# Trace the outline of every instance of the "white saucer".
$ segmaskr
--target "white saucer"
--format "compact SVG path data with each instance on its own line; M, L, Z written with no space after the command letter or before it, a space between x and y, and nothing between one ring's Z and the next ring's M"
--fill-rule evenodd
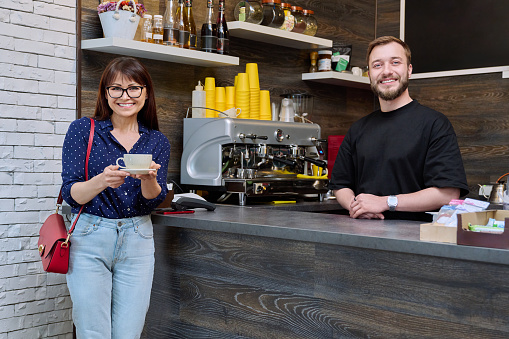
M127 172L129 172L131 174L147 174L151 171L156 171L156 169L132 169L124 168L120 168L118 169Z

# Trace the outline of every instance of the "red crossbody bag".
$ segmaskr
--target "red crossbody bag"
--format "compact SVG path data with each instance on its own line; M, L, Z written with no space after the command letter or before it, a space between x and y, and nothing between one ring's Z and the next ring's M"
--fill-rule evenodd
M68 269L70 248L71 244L70 239L80 215L81 215L84 205L82 205L78 214L68 232L67 232L63 216L58 213L63 201L61 188L57 202L57 207L56 212L52 214L46 219L39 232L38 248L44 270L47 272L67 274ZM94 135L94 119L91 119L91 126L87 150L85 165L85 179L88 180L88 163Z

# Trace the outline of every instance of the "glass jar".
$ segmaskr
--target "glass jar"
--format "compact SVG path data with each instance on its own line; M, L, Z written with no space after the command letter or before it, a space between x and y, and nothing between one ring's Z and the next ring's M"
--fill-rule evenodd
M144 14L143 19L141 37L141 41L144 42L153 43L153 37L152 39L153 34L152 29L152 15L148 14Z
M306 28L306 22L304 21L304 17L302 11L302 7L298 6L292 6L291 8L291 12L294 17L295 23L292 32L299 33L303 33Z
M246 0L244 1L240 1L236 6L234 10L234 14L235 20L239 21L252 23L256 24L260 24L263 19L263 12L262 7L259 1L251 0Z
M154 15L154 19L153 28L152 33L153 31L153 42L156 44L161 44L162 46L163 42L164 32L163 19L162 15Z
M331 59L332 55L332 51L328 50L322 50L318 51L318 70L319 72L330 71L332 70L331 63L332 65Z
M263 12L263 19L261 25L267 26L269 27L280 28L283 23L285 19L284 11L281 7L281 0L262 0Z
M291 5L288 3L281 3L281 7L283 10L285 15L285 19L280 29L287 31L292 31L294 27L295 22L294 21L294 17L291 13Z
M314 36L316 34L317 30L317 21L315 17L314 16L314 11L305 9L303 11L304 19L306 23L306 28L303 33L310 36Z

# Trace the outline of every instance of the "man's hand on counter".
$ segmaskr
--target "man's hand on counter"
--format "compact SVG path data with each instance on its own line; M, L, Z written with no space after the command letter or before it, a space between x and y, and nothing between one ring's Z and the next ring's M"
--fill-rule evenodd
M370 194L359 194L353 198L350 204L349 213L351 218L368 219L384 219L384 215L381 213L388 209L387 202L387 197L383 197Z
M344 189L334 190L333 192L339 204L344 208L348 210L351 218L368 219L384 219L382 212L386 210L387 208L386 200L381 200L384 198L370 194L360 194L356 196L352 190L348 188L342 188Z

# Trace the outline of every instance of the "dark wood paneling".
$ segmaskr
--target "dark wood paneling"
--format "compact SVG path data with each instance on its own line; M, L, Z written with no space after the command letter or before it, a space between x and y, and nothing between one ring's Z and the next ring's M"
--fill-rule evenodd
M509 286L506 277L509 273L506 266L424 256L224 233L181 229L155 225L156 251L156 268L151 306L148 314L143 338L304 338L478 338L506 338L509 334L508 314Z
M389 35L390 36L400 37L400 0L377 0L377 24L376 35L377 37Z

